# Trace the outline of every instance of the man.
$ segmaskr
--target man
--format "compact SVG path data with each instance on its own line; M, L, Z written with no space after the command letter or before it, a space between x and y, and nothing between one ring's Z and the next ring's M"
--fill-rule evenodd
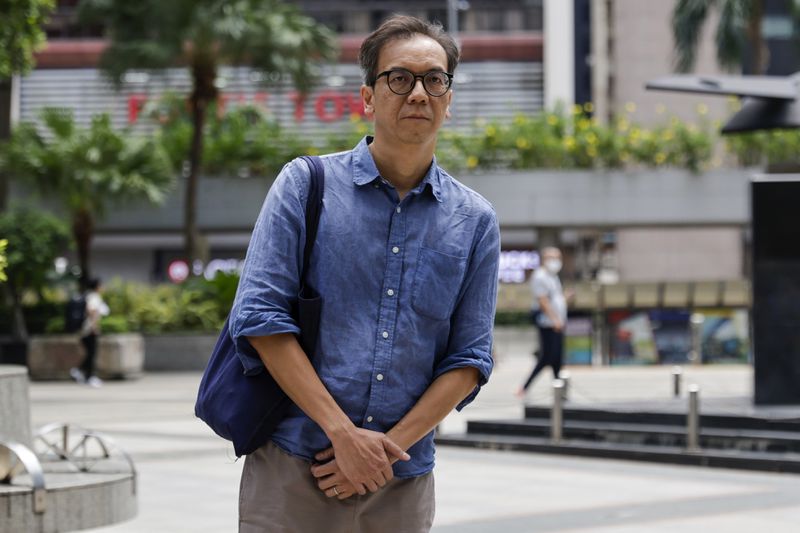
M102 380L95 375L96 358L98 338L101 331L100 321L103 317L108 315L110 311L101 294L102 288L100 280L96 278L87 282L87 292L85 298L85 318L80 330L81 342L84 348L84 358L79 368L70 368L70 375L75 381L81 384L87 384L94 388L100 388L103 384Z
M430 529L434 514L433 429L454 407L461 408L472 400L492 372L491 349L499 254L499 230L494 210L482 197L455 181L435 163L434 153L438 129L449 114L452 75L459 58L458 46L440 27L411 17L396 16L385 22L362 43L360 61L366 80L360 91L367 117L374 121L375 138L366 137L353 150L321 157L325 170L324 204L308 274L309 283L322 294L323 303L317 348L310 362L293 336L299 331L290 314L298 289L305 236L304 208L310 171L302 160L285 165L267 196L252 237L231 319L230 332L237 343L246 338L261 356L252 365L264 364L295 404L267 444L246 458L240 489L240 532L424 532Z
M531 284L533 296L533 314L535 323L539 331L540 345L537 363L523 386L518 389L517 396L523 397L533 381L545 366L551 366L555 378L558 379L562 364L563 342L563 331L567 316L567 298L564 293L558 274L562 267L562 256L560 250L554 247L546 247L542 253L542 266L535 271L532 277Z

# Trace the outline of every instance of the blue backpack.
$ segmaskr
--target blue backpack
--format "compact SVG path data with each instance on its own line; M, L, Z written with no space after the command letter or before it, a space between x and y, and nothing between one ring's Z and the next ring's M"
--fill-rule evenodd
M200 384L195 406L195 414L220 436L232 442L237 457L251 453L266 443L277 426L284 417L292 402L265 368L257 374L246 375L229 330L229 323L226 319ZM311 183L306 206L306 239L301 279L301 287L293 313L300 327L299 342L308 356L312 357L316 346L321 306L321 296L305 280L310 256L316 236L324 188L324 169L319 158L304 156L311 170ZM257 352L248 344L245 349L257 358Z

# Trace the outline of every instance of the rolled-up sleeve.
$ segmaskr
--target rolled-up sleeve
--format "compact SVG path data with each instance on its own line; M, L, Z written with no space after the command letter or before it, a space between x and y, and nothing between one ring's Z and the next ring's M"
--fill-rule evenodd
M302 248L300 244L305 242L305 199L308 193L309 170L305 163L295 160L284 167L269 190L252 233L239 285L229 319L229 331L246 374L256 374L264 370L263 363L255 349L250 344L246 337L275 335L281 333L298 334L300 330L292 312L296 305L300 282L302 262Z
M482 386L487 382L493 368L492 347L492 334L496 304L500 246L499 227L495 213L491 212L479 233L480 237L473 251L463 285L462 291L456 308L451 319L451 327L446 356L439 361L434 371L434 379L447 372L458 368L473 367L479 371L479 382L473 391L455 407L459 411L474 399Z

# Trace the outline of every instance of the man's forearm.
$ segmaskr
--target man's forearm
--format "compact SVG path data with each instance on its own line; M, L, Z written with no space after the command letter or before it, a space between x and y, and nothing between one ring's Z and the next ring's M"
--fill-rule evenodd
M338 405L323 384L294 335L287 333L261 337L248 337L249 342L256 349L269 372L294 403L319 425L331 440L338 433L352 429L355 427Z
M407 450L431 431L438 424L474 389L478 382L479 373L477 369L472 367L465 367L452 370L440 376L432 383L410 411L386 434L403 449Z

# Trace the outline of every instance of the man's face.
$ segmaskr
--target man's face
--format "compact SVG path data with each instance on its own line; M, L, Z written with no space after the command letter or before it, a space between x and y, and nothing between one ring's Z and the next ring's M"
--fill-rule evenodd
M452 96L452 90L439 97L430 96L425 90L421 79L417 79L411 92L405 95L397 95L389 89L386 75L378 79L373 87L362 86L361 92L367 117L375 122L375 132L377 138L397 143L415 145L435 142L437 132L445 118L449 116L449 107ZM403 68L419 76L431 71L447 71L447 57L445 51L434 39L421 35L416 35L408 39L396 39L385 44L379 54L378 68L376 74L395 68Z

